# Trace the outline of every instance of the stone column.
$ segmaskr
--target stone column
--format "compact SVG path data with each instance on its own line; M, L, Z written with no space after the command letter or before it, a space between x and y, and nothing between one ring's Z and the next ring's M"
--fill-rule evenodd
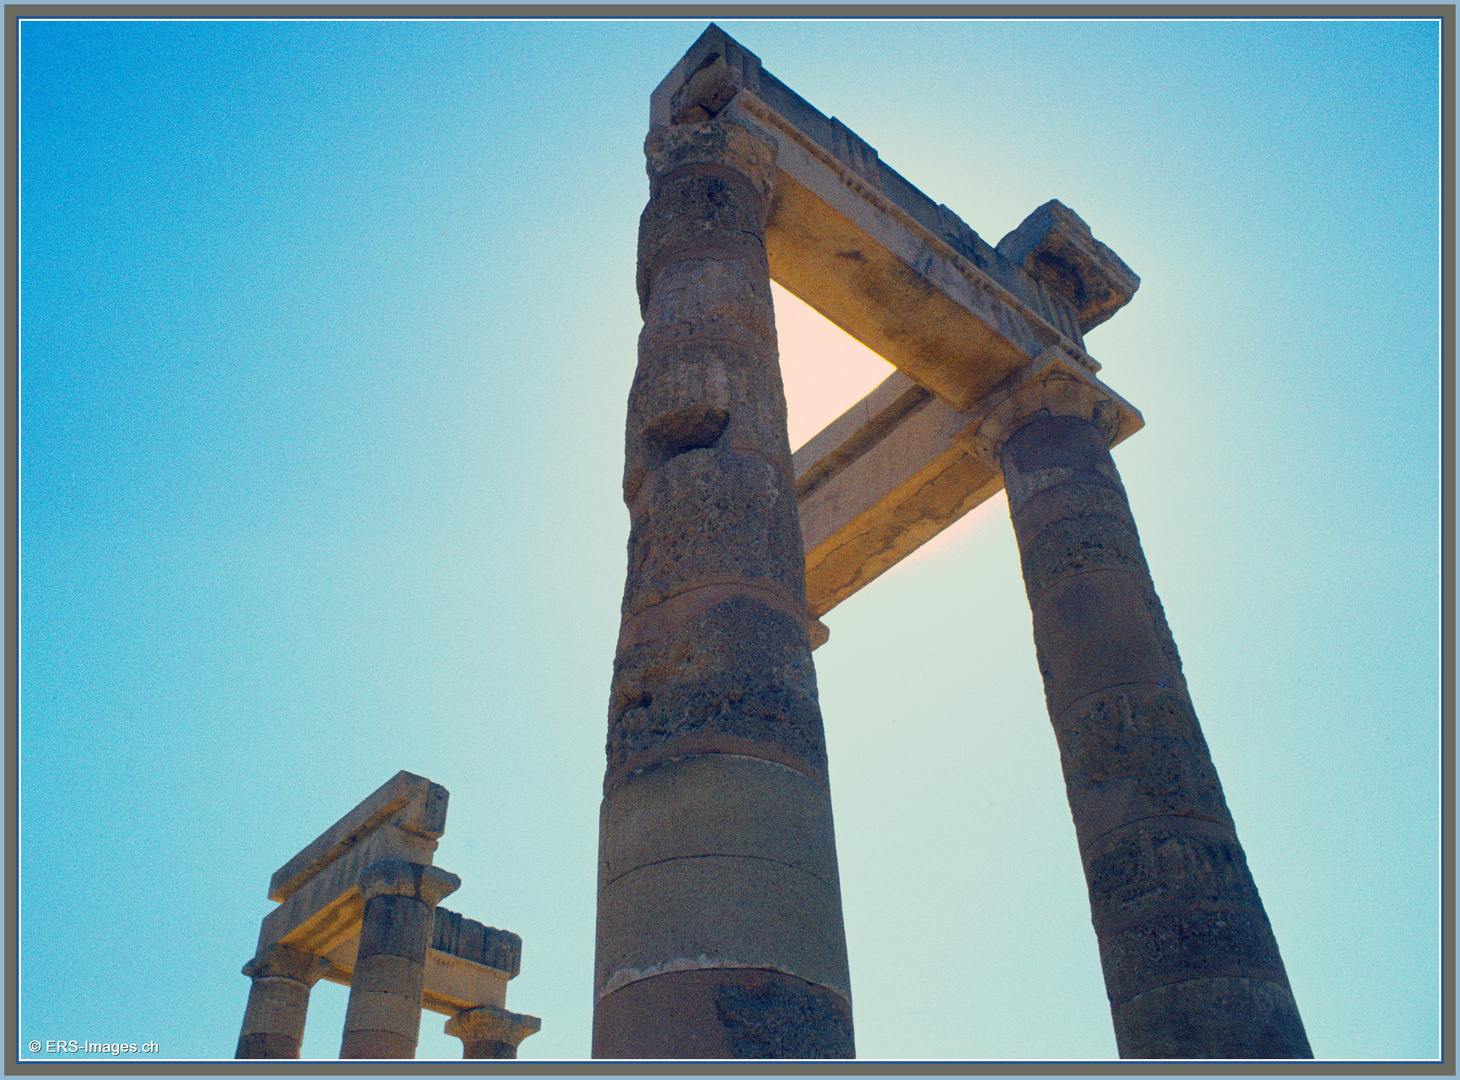
M1306 1058L1312 1055L1273 935L1243 853L1183 678L1180 659L1145 561L1127 499L1108 449L1124 404L1092 377L1062 363L1037 363L980 425L978 441L1001 465L1032 614L1037 655L1080 848L1121 1058Z
M774 146L763 133L713 120L652 129L645 145L652 193L640 225L638 284L644 323L628 412L624 493L630 512L629 565L611 695L601 830L593 1055L597 1057L851 1057L853 1048L849 985L823 736L805 601L804 566L776 345L764 228L774 171Z
M496 1006L485 1005L459 1013L445 1023L445 1033L461 1039L464 1046L463 1058L516 1058L518 1046L524 1039L540 1030L541 1022L539 1018L512 1012Z
M328 960L281 945L275 945L248 962L241 971L253 981L235 1055L237 1059L299 1059L311 987L331 968Z
M358 887L364 902L358 950L352 978L340 1058L414 1058L419 1032L426 956L432 935L436 903L460 887L459 877L432 866L396 861L376 863L362 874Z

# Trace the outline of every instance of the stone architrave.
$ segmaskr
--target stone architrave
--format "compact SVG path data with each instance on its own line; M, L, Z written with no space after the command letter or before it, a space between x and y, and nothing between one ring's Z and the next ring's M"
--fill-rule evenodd
M325 959L277 945L248 962L242 972L252 980L249 999L235 1055L237 1059L299 1059L311 988L330 968Z
M340 1058L413 1058L418 1039L427 954L431 939L437 902L460 887L460 879L436 867L390 860L371 867L362 877L358 887L364 906Z
M1180 658L1152 582L1124 490L1108 448L1130 411L1122 400L1055 348L996 397L970 437L972 445L1003 474L1032 615L1036 651L1080 849L1120 1055L1124 1058L1304 1058L1312 1055L1271 928L1250 873L1182 675Z
M807 614L802 553L765 252L765 218L773 192L775 143L741 124L690 120L652 128L646 143L651 195L640 224L638 286L644 323L628 411L624 496L630 511L629 565L609 711L608 759L601 816L593 1055L598 1058L851 1057L853 1053L851 1002L822 725L810 652L815 628Z
M364 902L357 885L366 871L377 863L391 861L430 865L444 829L449 796L445 788L417 775L402 771L353 809L276 872L271 879L269 897L279 904L261 923L258 953L277 943L317 955L326 955L358 932Z

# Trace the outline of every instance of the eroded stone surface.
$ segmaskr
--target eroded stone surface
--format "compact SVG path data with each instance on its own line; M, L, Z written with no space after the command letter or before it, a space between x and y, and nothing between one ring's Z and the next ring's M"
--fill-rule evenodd
M461 1012L446 1022L444 1032L463 1040L465 1059L516 1059L518 1045L527 1037L541 1029L541 1021L537 1017L511 1012L503 1008L488 1005Z
M594 990L600 999L631 983L672 970L752 968L784 972L850 997L847 960L838 887L806 871L769 859L734 856L703 856L671 859L641 867L605 885L601 891L597 924L598 955Z
M676 757L632 772L604 798L601 817L600 884L607 884L641 867L671 859L717 855L765 859L806 871L834 888L839 885L829 792L804 774L779 763L755 757L718 753Z
M633 760L640 764L701 748L704 737L727 736L765 747L778 759L788 755L815 777L825 778L826 765L824 736L809 645L804 630L788 615L750 597L737 597L714 606L706 615L652 641L624 648L616 659L609 718L608 761L611 775Z
M804 603L804 561L795 514L795 492L790 477L759 455L726 449L696 449L677 455L656 471L645 485L632 522L628 547L629 564L622 613L627 618L693 587L731 579L758 582Z
M630 394L626 438L624 493L632 504L645 477L679 454L716 447L754 447L783 472L789 468L789 446L785 442L786 407L773 345L711 340L670 344L641 359Z
M731 984L717 987L715 995L716 1012L726 1032L726 1043L732 1057L765 1059L850 1058L854 1056L853 1035L849 1019L831 996L786 980L748 987Z
M1291 993L1286 986L1266 980L1237 977L1226 977L1187 981L1155 988L1114 1009L1117 1044L1121 1058L1180 1058L1276 1059L1311 1058L1313 1054Z
M1138 538L1125 524L1115 516L1092 516L1065 518L1052 522L1027 542L1023 568L1027 592L1031 603L1036 603L1051 584L1069 575L1096 570L1118 569L1141 575L1149 575Z
M434 928L436 902L460 885L459 879L433 866L389 863L372 868L362 879L361 892L366 897L340 1055L343 1059L380 1056L413 1057L419 1030L426 958Z
M1063 714L1055 724L1069 801L1082 848L1124 824L1154 816L1194 816L1229 824L1231 820L1214 766L1193 710L1184 692L1150 685L1115 689L1087 700Z
M763 1056L770 1058L854 1058L851 1002L834 992L782 973L754 969L677 970L634 983L601 1000L595 1012L593 1052L594 1058L639 1058L668 1057L701 1059Z
M1035 210L1019 226L1001 240L996 250L1054 293L1066 298L1075 308L1082 334L1103 322L1131 300L1141 281L1109 247L1094 238L1088 225L1080 217L1057 200L1051 200Z

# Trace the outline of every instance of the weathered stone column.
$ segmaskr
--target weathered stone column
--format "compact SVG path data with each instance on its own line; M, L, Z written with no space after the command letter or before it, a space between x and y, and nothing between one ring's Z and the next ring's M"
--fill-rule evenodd
M274 945L261 955L255 956L241 971L253 981L235 1055L237 1059L299 1058L311 988L331 967L327 960L280 945Z
M1124 490L1108 449L1124 403L1051 349L981 422L976 441L1001 464L1031 609L1037 654L1082 857L1120 1056L1124 1058L1292 1058L1312 1056L1275 940L1242 850L1182 675L1180 659L1152 583Z
M413 1058L419 1034L426 957L434 926L434 911L438 902L460 886L459 878L436 867L400 861L385 861L368 868L362 875L358 886L364 905L358 950L351 985L340 1058Z
M461 1039L464 1047L463 1058L517 1058L517 1047L524 1039L540 1030L541 1022L539 1018L512 1012L490 1004L461 1012L447 1021L444 1029L445 1033Z
M628 412L624 492L631 516L629 566L612 688L601 831L593 1055L597 1057L852 1057L850 993L824 747L805 601L804 566L778 362L764 230L774 171L774 147L762 133L714 120L652 129L645 146L652 191L640 225L638 287L645 321Z

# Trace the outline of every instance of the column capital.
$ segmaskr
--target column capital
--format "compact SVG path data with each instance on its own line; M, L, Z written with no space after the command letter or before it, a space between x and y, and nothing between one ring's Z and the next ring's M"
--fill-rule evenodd
M1130 301L1140 284L1140 279L1112 249L1094 238L1088 225L1073 211L1057 200L1051 200L1035 210L997 245L997 252L1023 268L1029 276L1073 304L1082 336L1109 318Z
M496 1006L487 1004L461 1012L446 1021L444 1028L445 1033L460 1038L465 1043L474 1043L486 1041L502 1042L515 1048L524 1039L540 1030L541 1024L540 1018L524 1014L518 1014Z
M746 179L760 197L768 202L774 184L776 153L776 145L769 133L725 120L712 120L703 122L651 128L644 145L647 169L652 186L671 174L686 169L710 170L726 168Z
M1100 433L1109 448L1145 426L1140 412L1090 373L1073 352L1055 343L984 399L982 416L970 424L959 440L975 455L1002 472L1001 452L1009 437L1030 422L1046 417L1075 417L1091 423Z
M367 903L376 896L389 895L401 895L413 897L433 906L460 887L461 882L459 877L438 867L396 860L386 860L369 866L361 875L357 886L363 899Z
M243 966L242 973L252 979L271 978L288 978L310 988L331 969L331 963L325 958L279 944L275 944L254 957Z

